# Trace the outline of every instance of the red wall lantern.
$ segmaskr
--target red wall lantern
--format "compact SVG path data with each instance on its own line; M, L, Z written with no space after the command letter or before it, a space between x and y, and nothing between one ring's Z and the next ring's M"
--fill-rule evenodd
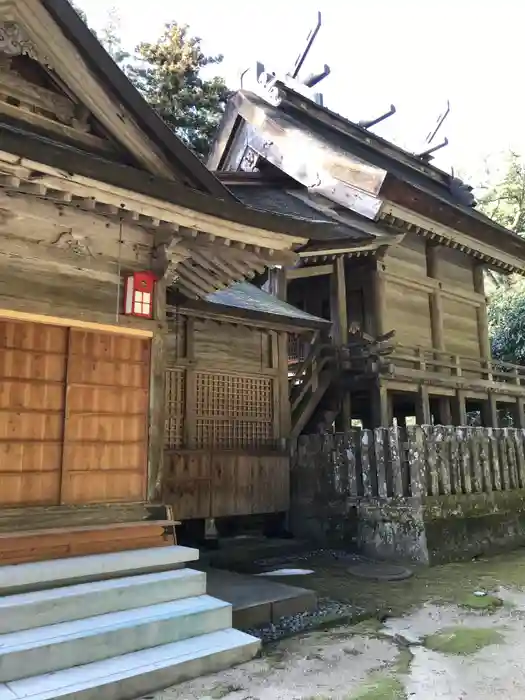
M124 314L145 318L153 319L153 295L156 278L154 274L150 272L137 272L125 278L124 295Z

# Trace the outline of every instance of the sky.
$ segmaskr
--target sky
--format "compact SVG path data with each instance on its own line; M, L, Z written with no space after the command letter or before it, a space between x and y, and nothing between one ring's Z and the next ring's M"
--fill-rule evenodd
M290 70L311 26L315 23L317 9L322 9L323 25L305 67L306 74L328 64L332 74L321 83L326 106L355 121L373 118L387 111L393 103L398 112L373 131L409 150L417 150L450 100L451 111L439 134L449 139L449 145L437 154L433 163L445 170L454 171L475 185L484 180L488 162L491 180L497 179L504 152L513 149L525 156L525 91L520 80L524 61L523 27L525 23L525 4L517 0L329 0L267 0L263 3L235 0L75 0L87 13L90 24L96 31L104 26L113 7L120 19L120 31L124 46L130 49L141 41L154 41L169 20L188 24L193 34L201 37L206 52L224 54L224 62L216 69L233 89L240 87L239 72L259 60L278 73Z

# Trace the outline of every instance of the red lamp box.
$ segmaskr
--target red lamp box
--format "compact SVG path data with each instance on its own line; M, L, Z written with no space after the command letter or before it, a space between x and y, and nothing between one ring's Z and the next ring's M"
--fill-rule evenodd
M154 288L156 279L154 274L150 272L138 272L126 277L124 289L124 314L152 319L153 315L153 300Z

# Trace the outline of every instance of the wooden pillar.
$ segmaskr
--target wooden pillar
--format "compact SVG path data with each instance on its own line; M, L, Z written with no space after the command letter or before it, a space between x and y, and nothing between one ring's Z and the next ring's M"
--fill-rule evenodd
M490 344L487 311L485 300L484 279L484 268L481 264L477 264L474 268L474 291L478 294L483 295L483 300L476 309L480 354L483 359L491 360L491 348Z
M331 317L333 328L333 337L335 345L340 347L344 345L348 342L348 315L346 285L345 259L340 256L335 259L333 270L331 277ZM351 406L351 398L347 389L342 395L341 410L337 423L340 429L345 430L349 430L351 426L352 411Z
M425 385L421 385L418 390L418 393L416 399L416 420L418 425L431 425L431 418L430 403L428 389Z
M288 334L284 332L273 335L272 341L276 346L276 369L278 369L278 375L277 380L279 392L279 401L280 431L279 438L286 439L290 438L291 428L291 407L289 395L288 370Z
M162 489L165 439L165 392L166 370L166 336L167 332L166 313L166 279L159 279L156 284L154 299L154 317L159 326L152 339L151 350L149 412L150 417L149 425L147 497L149 502L159 502L162 498Z
M373 388L371 394L371 428L386 427L391 424L391 419L390 412L391 404L386 386L382 385L379 381Z
M452 402L452 412L454 424L457 426L466 426L467 422L466 404L466 400L464 392L458 390Z
M381 264L373 271L372 284L373 307L375 323L375 328L374 328L376 336L382 335L386 332L385 328L386 324L386 281L383 273L382 266Z
M523 429L525 429L525 399L521 398L518 398L515 408L515 419L516 427Z
M337 257L334 264L334 268L331 277L331 316L334 332L334 342L339 346L343 345L347 342L348 334L348 317L346 288L345 265L345 261L343 257Z
M277 298L283 301L287 301L287 276L285 267L275 267L269 269L268 276L269 274L269 283L270 293Z
M489 393L489 400L488 398L490 421L490 425L487 427L498 428L499 426L499 418L497 404L497 395L493 393Z
M441 290L440 288L433 290L430 296L431 330L433 347L441 351L445 351L445 344L443 326L443 304ZM431 242L427 243L427 276L435 280L439 280L438 260L439 246Z
M451 426L453 421L452 419L451 402L449 397L443 396L436 399L438 414L438 422L442 425L447 426Z

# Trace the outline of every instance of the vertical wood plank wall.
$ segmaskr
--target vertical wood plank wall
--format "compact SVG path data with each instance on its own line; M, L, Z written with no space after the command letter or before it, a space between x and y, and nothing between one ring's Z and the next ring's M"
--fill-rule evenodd
M148 436L148 400L150 343L148 339L34 323L0 320L0 506L80 504L139 501L145 498Z
M404 346L435 348L468 357L481 357L483 344L478 325L478 309L486 303L483 296L476 291L474 284L474 260L461 251L435 245L414 234L408 234L400 245L390 248L379 273L386 279L386 327L396 330L396 341ZM438 310L439 319L434 318ZM442 328L437 327L436 320Z
M285 511L289 505L289 458L280 451L281 439L288 437L290 418L289 402L284 400L284 391L288 391L287 368L287 337L285 333L232 323L192 317L179 313L170 320L167 344L166 419L164 469L164 502L173 507L177 519L201 518Z

